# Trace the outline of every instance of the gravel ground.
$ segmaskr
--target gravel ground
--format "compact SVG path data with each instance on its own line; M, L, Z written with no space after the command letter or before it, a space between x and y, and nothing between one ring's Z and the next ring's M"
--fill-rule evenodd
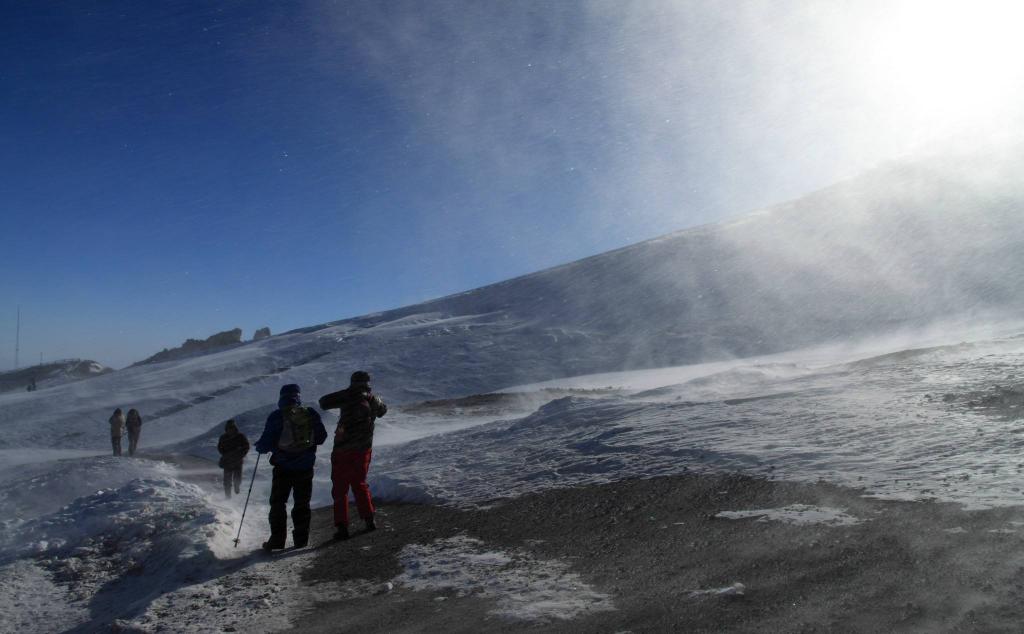
M824 484L798 484L731 475L667 477L557 490L496 502L484 509L468 511L442 507L380 503L377 532L359 534L360 520L353 520L354 538L331 543L330 509L315 510L313 544L318 544L315 564L304 574L304 584L337 584L336 599L317 603L295 631L339 632L647 632L651 631L742 632L1021 631L1024 620L1024 514L1019 507L967 512L955 505L932 502L894 502L863 498L860 492ZM549 613L528 620L502 610L505 597L471 585L459 591L439 584L415 587L400 576L410 548L456 538L472 538L482 551L514 553L513 559L556 563L568 574L554 581L606 595L613 610L585 610L565 620ZM788 507L795 504L841 509L862 521L853 525L805 524L714 517L720 512ZM713 592L741 583L744 591ZM514 562L495 567L496 574L518 565Z

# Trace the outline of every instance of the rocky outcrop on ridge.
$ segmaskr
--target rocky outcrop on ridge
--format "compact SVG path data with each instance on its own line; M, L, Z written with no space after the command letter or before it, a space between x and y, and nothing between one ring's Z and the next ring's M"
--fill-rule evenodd
M171 349L165 349L149 358L132 365L135 366L164 362L198 355L220 350L226 347L242 343L242 331L239 327L231 330L216 333L204 340L188 339L179 347Z

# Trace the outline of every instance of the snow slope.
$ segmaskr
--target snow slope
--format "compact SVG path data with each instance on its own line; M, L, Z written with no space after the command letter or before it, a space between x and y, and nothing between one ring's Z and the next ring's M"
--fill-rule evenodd
M103 450L107 446L103 426L114 406L136 406L146 418L145 443L183 441L236 414L273 405L279 384L298 381L312 398L343 385L352 369L367 367L393 402L411 402L491 391L514 385L604 372L663 367L767 354L876 335L959 317L986 322L1020 313L1024 303L1024 225L1019 220L1024 187L1017 177L1024 153L1016 147L989 155L945 158L887 166L792 202L729 223L693 229L465 293L383 313L311 327L201 357L131 368L74 384L0 395L0 449L38 446L37 430L46 429L48 447Z
M582 385L611 385L617 389L563 396L551 384L508 388L546 403L528 415L505 409L497 420L474 411L464 420L417 414L423 408L408 408L398 440L376 447L371 483L377 497L470 505L548 488L693 471L737 470L788 479L833 481L864 487L869 494L908 499L941 498L978 506L1021 504L1020 418L965 406L959 395L990 393L1024 377L1016 374L1024 358L1024 334L1016 329L1006 336L911 349L874 349L870 356L816 349L757 359L565 379L561 388L567 392ZM240 549L230 547L240 518L240 499L224 502L217 492L217 470L185 455L211 455L216 428L206 434L161 450L180 465L144 458L64 457L0 471L0 508L7 518L0 547L0 617L26 631L95 630L116 619L143 631L186 621L194 631L217 631L224 627L288 627L302 618L286 592L313 554L307 551L273 565L250 556L263 534L269 481L266 470L258 477ZM494 553L468 542L418 545L404 554L407 570L395 584L454 589L496 597L499 613L527 619L570 619L578 610L610 609L612 600L576 579L560 564L531 560L515 553ZM742 515L766 516L787 521L849 521L835 509L735 509ZM374 592L377 588L318 587L325 597ZM315 502L328 503L327 471L319 469ZM262 423L257 412L238 416L253 431ZM503 561L502 576L483 574Z
M651 389L652 372L636 372L639 389L629 392L631 373L567 379L563 385L615 385L627 391L594 397L578 396L556 399L530 415L386 448L377 454L375 474L381 489L403 491L412 498L461 504L476 503L544 488L706 470L734 470L793 480L827 480L867 489L871 494L897 498L941 498L979 507L1024 503L1024 461L1020 460L1022 415L998 416L953 402L955 394L990 392L1009 382L1024 380L1017 372L1024 360L1024 335L1015 334L1002 338L911 350L823 365L819 350L804 360L796 353L764 365L755 361L722 371L719 364L676 369L659 371L663 386Z
M58 628L91 631L124 617L134 628L158 628L191 605L239 616L231 623L203 613L189 623L241 628L270 612L282 628L293 622L285 591L268 587L275 576L300 574L304 553L276 569L245 554L259 544L258 528L245 533L238 552L230 545L240 517L240 501L221 501L212 464L214 442L225 419L233 416L250 436L257 435L282 383L300 383L308 402L345 384L353 368L369 369L381 394L400 406L380 422L371 483L378 497L470 505L547 488L702 470L737 470L780 478L833 481L863 487L873 495L915 499L937 497L976 506L1022 504L1021 430L1015 397L1024 347L1020 325L986 328L1022 307L1024 255L1015 154L992 160L989 171L967 170L955 160L889 167L734 223L691 230L488 287L394 311L307 328L207 355L136 367L69 384L0 395L0 509L5 517L0 547L0 620L24 631ZM421 583L415 568L434 567L447 576L464 560L487 566L516 554L487 552L468 542L429 545L406 552L407 584ZM109 458L107 417L116 406L139 408L144 418L142 458ZM493 409L417 402L498 391L517 398ZM575 583L569 570L527 561L502 587L549 593L518 576L534 570ZM250 515L258 525L266 514L266 472L257 479ZM558 618L579 607L572 597L551 597ZM327 503L326 469L318 470L315 503ZM603 594L583 592L587 605L608 606ZM934 326L955 318L983 328ZM529 607L512 602L499 609L529 614Z

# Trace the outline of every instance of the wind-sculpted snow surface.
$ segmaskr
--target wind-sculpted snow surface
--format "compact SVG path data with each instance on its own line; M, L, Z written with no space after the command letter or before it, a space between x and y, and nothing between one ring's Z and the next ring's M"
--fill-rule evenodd
M79 498L93 494L99 489L117 489L135 479L159 477L170 477L174 470L168 463L145 460L120 459L110 456L69 459L20 465L15 469L0 471L9 477L0 479L4 483L0 489L0 515L6 522L28 520L54 512Z
M829 481L863 487L868 494L907 499L942 498L976 506L1020 504L1024 462L1018 455L1021 421L1006 408L972 407L973 394L1005 394L999 386L1015 385L1024 356L1024 336L1006 337L911 349L882 346L870 355L820 349L766 358L574 378L510 390L504 394L399 407L381 421L382 441L375 449L370 483L377 498L482 506L493 500L545 489L699 471L740 471L769 478ZM286 575L296 583L309 555L300 555L282 564L256 561L243 553L257 549L266 513L268 471L258 476L249 515L252 523L237 551L231 548L242 501L221 502L194 482L214 484L219 474L210 463L187 455L211 457L220 425L211 425L195 438L160 449L173 464L148 458L72 457L53 451L38 454L58 459L0 470L0 509L7 517L0 546L0 617L26 631L57 628L90 631L121 618L123 627L158 630L192 605L214 605L219 616L196 613L186 624L197 632L270 623L287 629L301 613L290 611ZM605 605L599 595L559 596L565 571L555 572L551 588L554 613L529 618L552 618ZM487 555L472 545L446 547L411 555L435 563ZM323 449L315 487L315 504L329 504L327 451ZM266 409L259 407L235 414L250 437L260 431ZM373 589L341 586L318 589L331 596L358 596ZM526 582L543 563L528 563L508 583Z
M232 543L240 521L242 499L223 501L189 480L211 481L215 471L182 470L164 462L103 458L63 460L49 465L50 471L2 484L6 494L25 486L36 500L8 495L4 500L4 511L21 510L23 519L6 520L0 542L0 621L13 632L91 632L109 629L113 622L126 631L222 631L233 626L238 631L287 628L297 614L295 597L287 594L299 587L298 576L312 552L307 550L305 560L274 566L251 553L257 552L267 511L268 480L259 477L249 510L250 526L235 549Z
M215 559L208 544L224 529L215 510L206 503L204 493L197 486L166 477L151 479L137 479L78 498L58 511L7 527L0 552L0 576L18 592L47 595L46 603L31 610L31 604L0 605L5 623L21 623L17 631L61 631L77 627L87 631L106 626L117 616L145 607L149 600L169 587L180 585L188 575L210 574Z
M88 599L98 592L100 586L128 575L146 575L149 580L158 575L162 554L179 555L197 545L193 535L195 530L215 525L217 517L203 501L204 494L198 487L173 480L134 480L119 488L104 490L79 498L56 513L27 522L11 535L14 547L10 550L19 557L31 556L52 573L56 582L66 584L82 599Z
M1024 460L1020 456L1021 419L992 416L950 403L943 394L980 389L1016 376L1024 357L1024 340L1017 337L974 344L913 350L857 362L780 372L775 364L761 371L755 366L625 396L594 398L568 397L551 402L525 418L502 421L454 433L435 436L379 452L373 472L384 490L405 491L409 497L469 505L546 488L695 471L740 471L775 478L830 481L864 488L870 494L901 499L941 498L980 507L1024 503ZM617 377L628 385L629 373Z

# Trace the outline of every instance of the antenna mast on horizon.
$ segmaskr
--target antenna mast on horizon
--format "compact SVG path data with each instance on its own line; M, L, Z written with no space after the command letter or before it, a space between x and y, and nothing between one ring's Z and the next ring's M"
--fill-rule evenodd
M20 340L20 304L17 308L17 315L16 338L16 342L14 362L14 369L17 370L19 362Z

